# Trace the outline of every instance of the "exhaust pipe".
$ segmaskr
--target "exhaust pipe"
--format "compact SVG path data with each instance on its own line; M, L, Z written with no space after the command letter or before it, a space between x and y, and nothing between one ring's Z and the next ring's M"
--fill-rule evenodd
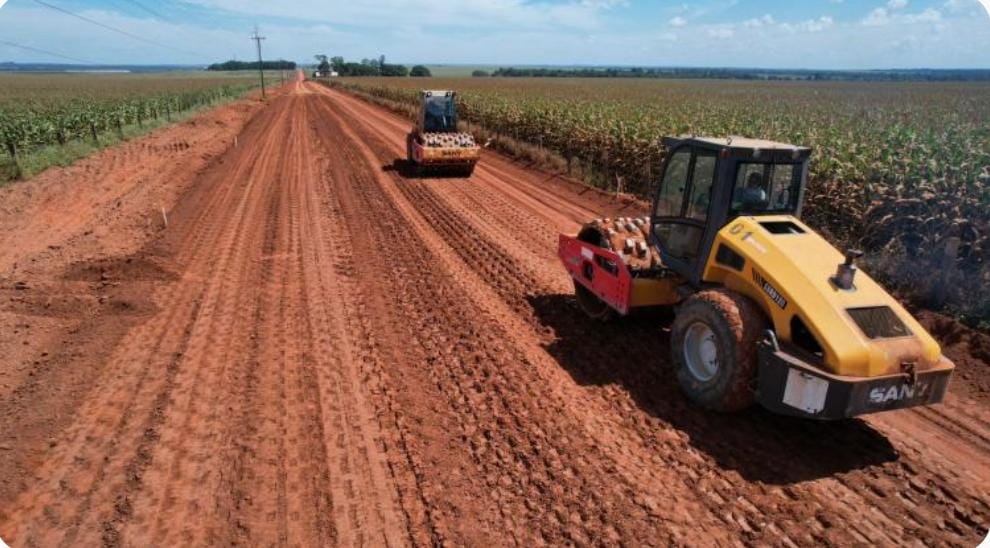
M855 275L858 269L854 263L855 260L863 256L863 252L859 250L848 250L845 256L845 262L840 264L837 269L835 276L831 280L837 287L843 290L849 291L854 289L854 283Z

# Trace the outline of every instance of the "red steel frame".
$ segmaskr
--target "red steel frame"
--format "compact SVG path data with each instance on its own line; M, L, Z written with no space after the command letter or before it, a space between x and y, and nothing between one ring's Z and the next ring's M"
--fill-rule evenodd
M623 315L629 314L632 295L633 279L620 254L581 241L574 237L560 234L559 240L558 255L572 278L600 298L611 307Z

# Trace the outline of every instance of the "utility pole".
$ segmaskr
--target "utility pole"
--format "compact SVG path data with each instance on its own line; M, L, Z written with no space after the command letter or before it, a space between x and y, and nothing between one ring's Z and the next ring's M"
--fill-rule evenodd
M265 88L262 56L261 41L267 38L259 35L257 25L254 30L254 33L251 37L252 40L256 41L259 66L259 74L261 83L262 97L264 100L265 96Z

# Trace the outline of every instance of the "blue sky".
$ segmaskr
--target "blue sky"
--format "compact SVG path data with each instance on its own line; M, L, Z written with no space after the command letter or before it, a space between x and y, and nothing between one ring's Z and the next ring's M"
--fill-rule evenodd
M935 68L990 68L990 13L976 0L735 0L665 1L625 0L381 0L376 2L307 0L40 0L143 38L146 42L124 36L43 6L38 0L0 0L0 40L99 63L205 63L232 58L251 59L255 51L248 35L256 23L266 37L265 55L308 62L316 52L356 59L384 54L394 62L453 63L502 65L539 64L599 64L841 69L928 67ZM58 58L0 43L0 61L61 62Z

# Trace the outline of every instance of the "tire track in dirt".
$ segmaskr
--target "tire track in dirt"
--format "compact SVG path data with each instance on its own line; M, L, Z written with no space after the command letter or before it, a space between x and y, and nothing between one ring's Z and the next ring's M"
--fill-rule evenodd
M229 166L216 166L178 208L173 223L178 226L156 250L185 268L180 281L162 288L156 298L163 312L137 328L115 352L115 357L77 421L37 477L45 479L26 493L1 525L5 538L28 544L214 544L234 541L308 545L342 542L399 545L411 543L406 516L398 507L396 489L375 422L378 415L362 384L350 361L329 364L319 356L347 350L337 347L312 348L319 335L304 327L309 317L325 317L332 302L309 300L319 288L310 287L312 250L312 223L326 223L320 203L300 202L301 197L312 197L319 180L308 167L313 154L304 104L296 97L276 99L241 136L241 147L228 153ZM335 341L359 340L338 323ZM335 285L325 281L319 291Z
M951 516L955 514L958 520L948 519L942 523L938 514L913 510L914 504L904 488L897 490L897 486L874 474L861 475L849 481L841 482L824 490L819 486L813 486L810 492L817 492L823 502L835 497L853 500L843 512L849 514L839 519L829 515L823 509L821 518L816 517L816 521L821 522L820 532L824 535L817 538L835 541L844 539L860 542L885 537L894 542L897 536L889 536L887 532L898 531L903 535L912 527L912 522L916 527L933 528L949 528L961 535L967 535L967 524L979 520L965 514L972 512L985 515L986 506L975 492L966 488L960 477L945 477L933 468L916 479L925 482L924 475L934 476L933 483L940 482L950 485L954 484L969 501L970 510L960 512L958 508L946 513ZM505 270L519 269L512 275L522 281L501 296L519 311L520 298L537 286L523 274L520 263L516 262L510 269L482 266L493 263L505 262L511 253L503 250L512 249L512 245L504 245L502 254L494 254L497 260L492 261L491 257L472 253L471 249L484 245L470 240L484 240L478 234L487 234L485 230L470 230L471 222L463 222L473 216L465 210L459 212L460 217L441 206L432 207L431 223L450 241L453 248L464 257L466 262L475 268L488 269L481 277L486 280L500 279L506 275ZM872 504L889 506L889 501L883 501L873 493L885 493L893 489L907 502L900 510L891 511L885 519L876 520L871 516L865 520L859 519L861 505L855 502L864 500ZM449 186L430 181L410 181L399 188L420 189L426 187L435 188L437 194L450 195ZM752 491L752 487L743 482L735 482L731 489L723 489L724 496L716 497L716 502L723 503L738 496L739 492ZM840 521L844 524L862 522L852 530L858 530L859 535L851 537L836 536L835 523ZM378 153L385 161L390 153L402 153L393 145L379 144ZM764 496L754 504L749 504L754 510L767 504L780 504L779 500ZM354 107L361 112L361 116L351 118L354 126L362 125L359 120L367 119L366 111L372 107ZM371 142L375 137L373 133L384 134L380 127L362 132L362 139ZM910 477L911 473L905 473L895 464L885 471L889 475ZM836 446L844 450L851 445L847 436L839 436L834 439ZM665 453L672 455L690 453L682 447L667 447ZM744 516L749 522L757 523L764 518L758 510L753 515ZM883 445L872 444L878 447L877 457L883 460ZM777 418L771 418L766 426L773 428ZM800 514L801 501L791 505ZM650 383L648 379L639 378L636 382ZM832 529L831 536L824 536L827 529ZM743 525L744 532L753 528L748 525ZM858 482L865 481L870 487L865 487ZM947 508L943 503L935 508ZM812 443L816 439L805 439ZM856 432L860 429L853 429L849 432ZM782 461L783 466L791 465ZM907 529L900 526L906 524ZM410 194L416 191L408 190ZM807 458L813 457L808 453Z
M151 260L140 250L144 242L161 230L161 207L169 208L198 172L225 148L260 107L255 101L238 101L99 153L65 168L52 168L30 180L0 188L0 287L24 279L28 289L4 292L0 352L0 430L16 449L0 452L0 497L9 502L0 509L0 523L16 495L35 481L33 469L58 452L59 432L70 426L87 394L98 388L97 381L111 362L110 352L131 328L162 312L150 298L159 284L174 278L173 266L164 261ZM170 362L167 358L155 365L163 371Z
M482 270L480 280L498 280L499 295L521 314L532 315L526 300L527 291L538 291L541 284L527 277L513 259L497 249L495 245L480 238L457 219L456 215L428 196L423 187L430 182L402 181L397 186L418 207L430 226L444 236L444 240L460 253L466 264ZM660 483L654 492L662 497L678 479L671 477ZM650 483L649 479L638 473L634 481L640 491ZM711 502L716 513L720 513L726 499L715 496ZM654 464L653 458L643 458L638 469L645 469ZM653 499L640 497L642 504L654 512ZM376 141L372 135L362 134L361 140L370 143ZM724 517L730 527L736 526L735 517ZM640 359L652 360L654 355L647 354ZM613 356L602 356L606 364ZM750 504L749 507L756 511L757 506ZM644 333L649 339L654 333ZM608 414L612 414L609 410L603 409Z
M546 395L536 395L540 390L540 386L546 383L547 378L526 379L535 375L539 375L539 371L530 370L528 374L526 365L532 365L530 361L532 356L519 356L520 351L505 343L502 339L511 340L499 327L486 327L476 329L480 333L499 332L498 345L500 352L478 363L484 364L490 358L501 364L493 375L498 378L492 379L495 383L494 393L506 392L503 397L508 398L512 403L497 411L506 413L515 414L520 410L533 405L522 403L528 401L544 402ZM548 413L543 409L538 413L531 411L526 411L526 416L530 417L529 421L522 421L517 419L512 422L512 430L517 430L517 432L508 431L503 434L493 429L487 436L491 437L505 435L512 437L521 436L527 436L526 431L534 429L534 425L537 430L553 428L561 428L555 422L566 422L574 419L569 417L570 413L566 403L555 397L542 404L558 410ZM631 501L636 497L629 484L619 478L615 486L621 486L623 495L615 500L614 495L601 495L608 498L608 502L603 501L605 505L609 506L622 503L628 504L633 503L632 510L644 518L639 526L645 526L648 521L646 510ZM589 453L585 450L579 451L555 450L554 461L562 461L549 463L547 467L551 469L563 466L571 469L570 474L579 475L578 469L586 465L582 462L575 462L568 455ZM386 186L382 190L387 195L395 191L390 190L391 185L389 180L382 181L380 176L377 181L373 180L362 184L360 188L379 187ZM582 515L586 513L595 514L599 512L587 508L587 500L581 505L569 497L557 503L576 504L575 509L578 515ZM473 416L469 417L463 427L466 427L468 432L472 433L478 429L473 423L492 420L483 415L479 416L472 411ZM634 538L644 538L651 537L659 539L663 538L665 526L658 524L649 525L650 532L644 536L640 535ZM441 283L439 280L446 277L443 272L434 268L432 278L428 277L419 282L419 286L431 285ZM545 522L545 518L537 518L531 517L530 520L535 520L533 527L539 527L547 531L543 536L553 538L561 533L551 533L552 529L546 529L549 525ZM452 405L459 405L459 399L472 396L470 392L465 396L461 396L463 388L456 385L449 388L454 395ZM599 478L602 474L611 475L611 473L602 471L594 472L587 471L579 474L588 482L588 478L595 478L595 483L599 482ZM575 440L584 438L584 433L586 426L567 426L570 431L582 433L571 437L577 438L571 443L582 443ZM471 314L458 314L452 311L462 308L464 304L456 305L452 304L444 308L449 308L453 317L462 318L472 317ZM420 314L438 308L438 304L427 304L433 302L433 299L427 299L422 305ZM623 523L623 520L615 520L611 526L606 519L603 524L606 529L610 527L624 529L629 526ZM474 456L481 466L491 466L482 459L486 455L478 456L477 449ZM512 445L518 446L518 450L525 452L528 448L519 441L515 441ZM395 197L387 196L392 203L405 201L400 197ZM438 325L432 324L426 330L431 331L436 331L442 328ZM527 456L527 461L531 469L535 466L531 456ZM342 147L336 141L332 146L328 144L327 148L336 149ZM591 454L600 455L603 449L596 447ZM603 538L596 534L589 537L586 533L579 538ZM363 140L350 137L350 141L357 144L361 144ZM551 436L551 439L560 440L567 439L567 436ZM395 213L388 213L383 217L391 219L396 217ZM460 384L466 382L454 376L453 382ZM450 380L438 379L438 383L450 383ZM534 474L538 479L544 472L535 472ZM346 134L352 129L348 127L341 130ZM442 341L450 338L445 335L440 335ZM348 164L355 165L355 161L349 159ZM549 443L541 439L540 445ZM437 360L428 359L428 363L433 363ZM537 425L531 424L534 420L541 424ZM507 514L503 508L502 513L504 518ZM498 430L506 430L508 426L504 426ZM519 355L518 358L512 359L512 355ZM555 420L546 417L561 417ZM334 112L330 112L330 116L337 116ZM479 358L475 356L473 360L478 362ZM464 319L455 321L462 324ZM460 361L456 361L455 366L460 365ZM524 367L523 371L519 371L520 366ZM446 302L450 299L445 299L439 302ZM573 533L580 533L580 528ZM366 151L363 156L369 157ZM451 367L443 367L445 371ZM460 411L462 415L468 411ZM608 462L609 458L600 462ZM677 519L674 515L669 519ZM463 334L458 337L464 339ZM411 214L403 212L406 216ZM418 255L423 255L421 250ZM475 307L474 303L468 304ZM421 231L416 230L417 235ZM475 384L475 380L469 384ZM475 387L473 391L479 390ZM407 241L410 236L406 236ZM404 259L401 263L406 263ZM506 357L501 357L504 353ZM559 441L554 445L559 445ZM391 250L388 254L392 254ZM494 488L498 488L497 484Z
M28 452L40 440L16 441L17 462L33 476L0 515L0 534L19 545L139 545L270 544L274 545L707 544L899 544L972 545L989 522L987 413L977 406L952 399L938 407L833 424L808 423L756 411L728 416L700 412L682 398L667 365L666 317L646 315L601 325L580 317L555 257L556 234L598 214L642 207L549 175L534 173L489 152L471 180L407 179L393 169L408 126L403 120L336 92L301 83L271 99L242 129L238 146L209 161L173 173L189 179L163 233L106 214L105 202L117 196L144 203L153 195L129 183L76 188L80 211L136 233L87 241L88 222L70 221L38 241L81 242L78 250L31 250L37 268L61 272L70 294L46 313L84 322L116 310L134 317L74 334L110 342L83 398L45 453ZM0 400L0 426L28 424L16 418L43 381L32 376L74 360L68 355L9 376L19 384ZM84 166L112 178L141 160L130 150ZM33 295L11 287L5 315L40 309L45 284ZM181 154L185 144L152 141L145 153ZM122 256L94 259L94 249L126 251ZM103 303L99 313L82 315L87 303ZM45 419L42 408L29 421Z
M306 268L307 275L315 280L307 288L320 288L311 296L318 314L319 329L311 325L309 340L315 342L312 351L334 384L326 388L331 402L343 402L353 419L349 423L350 433L336 421L334 430L341 432L333 442L338 450L348 452L348 466L355 470L372 470L356 488L349 514L352 518L359 514L372 521L360 538L342 540L346 544L386 541L388 545L398 545L401 536L394 510L397 501L401 501L406 522L405 533L413 544L426 545L434 539L433 525L428 522L420 489L414 475L405 441L400 435L393 402L388 392L384 368L388 365L377 347L377 337L364 313L366 298L356 276L354 249L348 244L343 209L326 175L341 168L318 152L320 174L312 173L312 179L320 183L307 186L308 198L305 213L311 221L303 225L315 228L312 241L320 243L310 249L318 269ZM317 119L313 114L312 101L306 101L314 142L318 142ZM388 488L389 477L396 482L397 492ZM376 421L388 426L376 429ZM379 531L384 537L375 538Z
M167 399L174 384L160 374L168 370L174 376L171 358L181 356L181 349L196 342L187 340L193 335L186 326L204 310L199 303L205 301L210 306L210 291L216 293L218 277L207 276L212 282L208 288L200 284L180 284L174 293L162 297L162 310L175 312L142 325L128 337L106 369L105 386L94 391L95 398L87 403L80 415L87 419L73 426L66 437L73 441L63 445L50 461L51 467L40 474L54 490L44 492L32 505L36 512L43 512L52 523L38 531L40 544L84 542L76 536L82 528L89 535L99 532L108 543L112 543L116 535L112 526L107 531L91 522L103 519L113 520L129 514L131 502L125 497L119 500L109 492L134 491L140 484L140 475L127 473L128 464L147 459L148 443L157 441L157 433L141 427L157 420L161 410L147 407L162 398ZM193 256L215 256L217 247L229 254L239 243L231 240L224 247L211 238L203 238L193 249ZM111 508L92 507L94 502L112 501ZM68 523L66 531L57 527L63 520ZM217 261L219 273L226 261ZM131 421L146 416L144 423ZM19 521L35 522L30 516Z
M638 216L646 214L649 205L627 197L618 198L613 195L555 175L538 172L522 171L519 165L510 161L498 154L485 152L482 161L478 163L471 187L474 192L482 191L486 197L513 204L512 210L540 219L541 223L530 226L536 234L552 230L552 244L556 247L556 233L574 231L587 220L606 211L613 215ZM404 135L410 130L410 121L371 105L351 99L348 106L362 113L361 121L374 120L376 124L368 124L383 134ZM341 94L321 86L313 86L317 92L340 100ZM404 139L396 149L398 158L405 154ZM490 208L491 204L483 202L481 210Z

